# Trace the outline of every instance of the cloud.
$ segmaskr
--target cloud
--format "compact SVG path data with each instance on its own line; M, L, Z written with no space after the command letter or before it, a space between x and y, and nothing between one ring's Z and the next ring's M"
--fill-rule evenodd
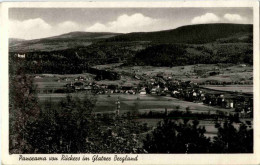
M51 26L43 20L40 18L34 18L36 19L31 19L19 22L18 20L18 25L22 28L29 29L34 28L49 29L51 28Z
M156 19L145 16L143 14L139 13L134 13L136 14L130 15L124 14L119 16L115 21L112 21L104 24L100 23L96 23L93 25L87 28L86 27L86 31L93 32L117 32L124 33L142 31L149 31L158 30L161 25L160 23L163 23L163 20Z
M46 33L48 33L52 28L52 26L45 22L43 19L39 18L34 18L36 19L30 19L22 21L14 20L10 20L9 23L9 36L12 37L19 38L30 39L35 37L38 38L45 37Z
M64 21L66 22L59 23L58 26L59 28L68 29L78 28L78 24L74 22L70 21Z
M66 21L59 23L55 25L51 25L44 21L44 20L40 18L36 18L34 19L30 19L21 21L15 20L10 20L9 23L9 37L12 38L32 39L43 38L62 34L74 31L80 30L80 26L76 23L71 21Z
M216 15L213 13L206 13L206 14L199 16L193 18L191 22L194 24L198 24L209 23L219 22L220 20L220 18Z
M230 14L228 13L224 15L224 18L229 21L232 22L242 22L247 20L247 18L243 17L238 14Z

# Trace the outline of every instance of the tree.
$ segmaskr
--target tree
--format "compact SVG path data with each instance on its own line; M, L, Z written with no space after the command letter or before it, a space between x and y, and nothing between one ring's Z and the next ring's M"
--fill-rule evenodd
M253 129L248 129L246 125L245 124L241 124L238 130L234 127L233 122L224 121L223 126L219 124L215 125L218 129L218 134L216 138L215 136L210 152L215 153L253 153Z
M33 148L35 153L78 153L85 152L89 150L86 142L86 138L91 136L91 133L97 129L98 125L93 118L92 111L95 105L95 97L89 95L91 94L87 94L82 100L77 97L73 98L69 95L56 106L49 107L48 104L52 104L51 102L47 104L47 108L45 105L44 113L42 110L39 117L36 121L32 122L28 125L26 129L28 133L27 139L30 144Z
M205 153L209 152L210 140L204 136L205 130L205 128L202 128L198 127L199 122L194 120L192 125L187 122L183 124L176 124L176 122L168 119L164 119L164 121L158 124L157 128L153 131L151 135L149 133L147 136L145 140L144 141L144 148L147 152L152 153Z
M25 152L30 150L30 146L26 140L27 133L26 128L27 124L36 120L40 112L40 109L38 105L38 100L36 94L36 87L33 83L32 77L25 74L24 67L24 61L10 57L9 64L10 68L9 73L10 73L9 82L9 88L10 92L9 103L9 148L10 153L16 153L16 154Z

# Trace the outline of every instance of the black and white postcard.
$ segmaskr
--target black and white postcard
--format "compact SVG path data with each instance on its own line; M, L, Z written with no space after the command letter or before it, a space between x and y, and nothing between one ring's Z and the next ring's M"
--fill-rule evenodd
M1 3L1 69L2 159L3 165L20 164L177 164L259 164L260 141L259 84L259 1L219 1L215 2L205 1L179 1L177 2L11 2Z

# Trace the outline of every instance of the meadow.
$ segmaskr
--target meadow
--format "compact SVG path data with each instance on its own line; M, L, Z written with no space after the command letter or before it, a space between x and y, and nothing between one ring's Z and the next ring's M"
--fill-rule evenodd
M95 67L99 68L106 69L120 73L125 73L139 75L140 77L144 76L149 77L157 76L155 75L162 73L174 79L185 81L192 81L196 83L200 83L213 80L213 81L226 82L239 82L243 81L244 83L253 84L253 66L249 65L223 64L201 64L181 66L169 67L142 66L121 66L116 64L110 65L99 65ZM209 75L210 72L219 72L215 75Z
M238 92L247 93L248 93L252 94L253 92L253 85L234 85L218 86L213 85L215 86L210 85L212 86L202 86L209 89L224 91Z
M210 111L211 114L215 114L217 110L224 112L229 112L233 109L226 109L209 106L204 105L200 103L197 103L180 100L169 96L140 95L138 94L135 95L125 94L111 94L109 95L105 94L100 95L96 95L97 99L96 105L93 112L100 113L111 113L115 112L116 108L115 102L119 97L120 103L120 113L130 112L137 110L141 113L143 113L151 111L164 112L166 107L168 111L176 110L177 105L179 108L177 109L181 111L185 111L188 106L192 114L193 113L207 113ZM49 93L51 94L38 94L38 97L41 104L44 104L44 102L50 100L57 103L68 95L66 94ZM81 93L73 93L69 95L76 96L81 98L85 97L83 92Z
M137 85L142 81L130 76L131 74L141 75L139 76L145 78L156 76L159 72L170 76L174 79L189 80L203 82L207 80L230 81L238 81L244 79L251 82L250 78L253 74L252 70L252 66L231 65L225 64L203 64L172 67L163 67L141 66L121 66L117 63L115 64L95 66L102 69L110 69L122 74L121 79L116 81L108 80L94 81L100 85L108 85L112 84L121 86L126 85ZM208 112L215 113L217 109L226 112L230 110L207 106L200 103L196 103L179 100L168 96L162 96L146 95L142 96L138 94L134 95L126 94L113 94L109 95L105 94L103 95L97 95L97 101L95 109L96 112L112 112L116 109L115 102L118 96L121 102L121 111L125 112L138 109L140 112L155 111L164 111L166 107L169 111L174 109L177 106L181 107L178 109L184 111L188 106L192 112ZM84 77L86 82L93 82L95 75L87 73L81 74L68 74L64 75L54 74L44 74L36 75L35 83L39 89L63 88L67 84L76 82L78 77ZM224 86L208 85L203 87L216 90L245 92L248 93L252 92L253 85L226 85ZM38 93L38 96L41 103L48 99L57 102L66 97L66 94L50 93ZM219 70L220 74L212 76L202 77L197 70L202 70L206 73L215 70ZM84 94L84 92L80 92L78 93L73 93L70 95L77 95L81 98ZM129 76L126 74L121 73L129 73Z

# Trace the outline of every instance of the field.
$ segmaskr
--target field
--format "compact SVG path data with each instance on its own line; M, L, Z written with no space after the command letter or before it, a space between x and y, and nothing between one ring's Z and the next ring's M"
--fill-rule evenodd
M187 81L191 81L199 83L209 80L213 80L229 82L244 81L251 85L227 85L223 86L211 85L205 85L201 87L211 89L225 91L235 91L247 93L252 93L253 89L252 82L253 71L252 66L248 66L220 64L205 64L171 67L134 66L121 66L120 62L115 64L103 65L95 66L95 68L109 70L117 72L121 74L121 79L113 81L111 80L107 80L95 81L94 79L95 75L86 73L82 74L63 75L53 74L45 74L35 75L35 83L39 89L52 89L62 88L67 84L77 82L77 77L84 77L84 82L94 82L100 85L108 85L112 84L122 86L127 86L138 85L142 80L135 79L133 75L138 75L143 78L148 79L153 77L160 73L178 80ZM119 98L120 102L120 114L123 114L127 112L137 111L141 113L147 113L151 111L164 112L166 107L168 111L176 110L178 106L178 110L185 111L188 106L191 113L208 113L215 114L217 110L226 113L234 111L234 109L227 109L204 105L201 103L197 103L180 100L169 96L146 95L134 94L136 95L124 94L100 94L96 95L97 101L94 110L95 113L115 113L116 107L115 101ZM38 93L38 97L41 105L43 105L46 100L50 100L56 103L65 98L68 94L49 93ZM205 127L207 131L205 135L208 137L216 136L217 130L212 121L200 121L200 126ZM142 123L147 123L148 125L154 128L161 119L155 119L143 118L137 120ZM81 99L84 95L84 92L77 92L75 93L71 93L72 96L77 96ZM218 70L219 74L211 76L206 74L206 73ZM202 74L197 70L203 70Z
M116 64L102 65L95 66L95 68L112 70L121 74L121 79L113 81L111 80L106 80L96 81L97 84L102 85L102 84L109 85L113 84L114 85L127 86L138 85L142 81L137 79L132 75L137 75L142 78L148 79L161 73L174 79L185 81L192 81L196 83L202 83L208 81L215 80L219 82L242 82L246 84L241 86L212 87L211 89L219 89L235 91L252 92L253 76L253 67L251 66L230 65L224 64L206 64L192 65L172 67L163 67L141 66L120 66L120 63L114 63ZM93 82L95 75L86 73L81 74L76 74L72 75L66 74L67 75L49 74L43 74L37 75L42 78L35 78L35 84L40 88L55 88L62 87L68 83L75 82L77 77L81 76L85 78L89 81ZM219 74L212 76L205 74L214 70L218 70ZM198 72L202 69L203 73Z
M156 96L148 95L142 96L138 94L137 95L117 94L111 94L109 98L108 95L97 95L97 102L93 112L98 113L114 113L116 109L115 101L119 98L120 102L120 114L123 114L127 112L137 110L141 113L150 112L148 111L164 112L165 108L169 111L176 110L176 106L180 107L179 111L185 111L186 107L190 107L190 111L193 113L207 113L210 111L211 114L215 114L217 110L225 112L234 111L231 109L225 109L217 108L196 103L184 101L173 98L169 96ZM215 123L211 121L200 121L200 126L205 127L206 131L205 136L212 137L216 136L217 132L217 128L215 128ZM38 96L42 105L45 100L51 100L56 103L60 101L61 99L66 97L66 94L39 94ZM135 120L141 123L146 123L150 127L156 127L157 123L163 119L143 118ZM75 93L71 96L77 96L80 98L85 95L82 93Z
M176 110L176 105L180 107L179 111L185 111L188 106L191 112L202 113L207 113L210 111L213 115L218 110L225 112L229 112L233 109L226 109L209 106L204 105L200 103L195 103L181 100L168 96L138 95L140 94L135 95L125 94L111 94L110 96L106 95L97 95L97 101L96 106L93 110L97 113L110 113L115 111L116 107L115 103L119 96L119 99L121 104L120 113L125 113L125 112L137 110L142 113L151 111L164 112L165 108L169 111ZM67 94L38 94L39 99L41 103L45 103L43 102L50 99L54 102L59 102L62 98L66 98ZM81 98L85 95L82 93L73 93L72 96L77 96Z
M228 91L237 92L248 93L252 94L253 92L253 86L251 85L228 85L224 86L202 86L209 89L211 89L223 91Z
M135 74L141 76L146 76L151 77L155 76L159 73L163 73L163 74L178 80L187 81L192 81L198 83L207 81L214 80L221 82L240 82L252 84L253 80L253 66L247 65L221 64L203 64L191 65L171 67L165 67L143 66L120 66L117 64L101 65L95 66L96 68L107 69L120 73L124 73ZM218 75L209 75L210 72L218 72Z
M89 79L89 81L92 81L94 77L94 75L86 73L82 74L68 74L64 75L52 74L41 74L35 75L34 82L38 89L42 89L49 88L47 89L56 88L61 88L65 86L67 84L73 82L75 82L75 79L81 76Z
M144 77L146 76L151 77L155 76L159 73L163 73L170 76L175 79L198 81L202 82L203 81L215 79L219 81L224 80L234 81L244 79L247 81L252 82L250 78L252 75L252 66L248 66L220 64L204 64L173 67L162 67L140 66L134 66L130 67L124 66L120 66L120 64L111 64L109 65L100 65L95 67L102 69L109 69L120 73L125 72L123 73L136 74ZM144 95L146 96L123 94L112 94L110 98L108 95L97 95L97 104L95 108L95 112L111 112L115 110L115 101L119 96L121 103L121 111L124 112L137 109L141 112L151 111L149 110L158 111L162 111L166 108L171 111L175 106L180 106L180 110L184 110L188 107L190 107L191 111L204 112L212 111L213 113L220 108L217 108L196 103L179 100L168 96L160 96ZM86 73L82 74L68 75L48 74L35 75L35 83L39 89L63 88L67 84L76 82L78 77L84 77L86 82L93 82L95 75ZM253 92L252 85L244 85L208 86L204 86L205 87L211 89L226 91L235 91L249 93ZM103 84L107 85L111 84L122 85L135 85L139 84L141 80L138 80L131 76L123 75L120 80L113 81L108 80L94 81L98 84ZM51 93L47 94L43 93L39 93L38 95L41 102L50 98L56 102L60 100L66 96L66 94L61 94ZM203 70L206 72L214 70L218 69L221 74L213 76L209 76L204 78L199 77L196 70ZM83 93L74 93L71 95L78 95L82 98ZM223 111L231 111L226 109L219 109Z

